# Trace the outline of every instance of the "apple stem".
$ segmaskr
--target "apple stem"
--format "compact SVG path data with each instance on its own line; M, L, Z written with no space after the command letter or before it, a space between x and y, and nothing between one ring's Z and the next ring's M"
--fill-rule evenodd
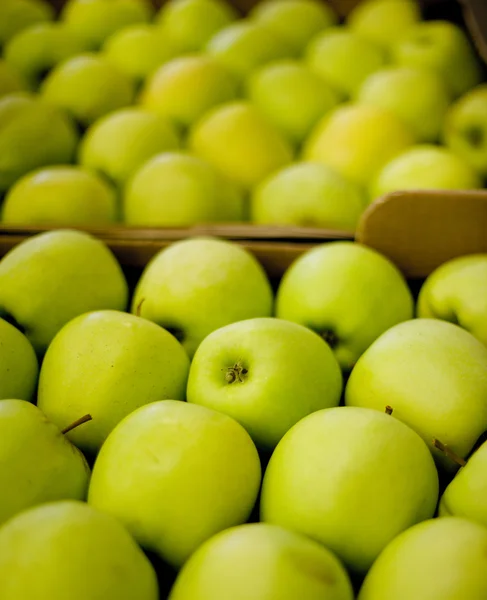
M439 440L434 437L433 442L434 447L442 452L449 458L454 462L463 467L467 464L466 460L459 456L446 445Z
M89 414L87 414L82 417L78 419L68 426L61 431L62 434L65 434L71 431L81 425L92 420L92 416Z
M393 408L389 405L388 404L385 408L385 413L388 415L392 415L393 411Z
M136 316L140 317L141 315L141 310L142 306L146 299L143 297L139 302L137 305L135 313Z

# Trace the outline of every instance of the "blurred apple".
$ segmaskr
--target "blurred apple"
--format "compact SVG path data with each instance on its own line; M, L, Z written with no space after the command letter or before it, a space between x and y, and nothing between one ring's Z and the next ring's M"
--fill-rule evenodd
M159 13L156 20L161 29L165 39L180 53L195 52L201 51L213 35L237 19L237 13L230 3L220 0L170 0L164 4Z
M123 203L124 222L129 225L153 227L160 226L187 226L195 224L244 220L244 200L243 195L238 188L221 177L212 166L197 157L180 153L164 153L156 156L143 165L134 175L124 190Z
M315 37L308 46L305 55L305 61L309 68L319 75L344 98L350 98L356 94L360 86L370 74L382 68L385 63L385 56L382 50L370 42L342 26L336 26L327 29L321 34Z
M99 172L116 183L119 187L123 187L134 173L148 160L155 155L165 151L177 149L180 144L178 135L173 125L163 117L138 107L129 107L112 112L95 122L87 131L81 142L79 149L79 161L81 165Z
M128 415L111 433L97 457L89 490L89 504L115 517L124 524L143 548L155 552L174 567L179 568L202 543L220 531L245 522L250 515L260 487L261 469L258 453L247 432L235 421L227 416L207 408L173 400L150 403Z
M376 72L368 77L359 89L356 99L359 103L371 105L387 109L394 113L406 123L414 133L418 142L434 142L438 140L450 102L450 95L443 81L436 73L429 70L415 67L404 67L392 66Z
M481 599L487 596L487 559L485 551L487 543L487 528L467 520L459 518L429 520L413 527L399 536L388 545L369 572L359 593L358 600L452 600Z
M87 233L67 230L54 230L28 238L6 253L0 262L0 317L11 321L25 334L39 354L43 354L54 336L69 320L88 311L100 309L125 309L128 295L127 285L122 271L114 256L105 244Z
M4 96L17 92L20 92L26 89L27 85L20 73L13 66L8 63L4 59L0 58L0 99Z
M37 97L19 92L7 95L0 99L0 193L5 191L18 179L27 172L45 165L69 163L73 159L77 143L77 133L74 125L64 112L48 104Z
M1 0L0 5L0 48L14 36L23 30L35 24L53 20L54 18L54 9L49 3L43 0Z
M265 25L278 36L285 40L293 49L296 54L301 54L311 38L323 30L337 23L338 18L331 6L318 0L265 0L256 4L249 14L251 18Z
M257 186L251 195L251 220L255 223L306 226L329 228L341 230L354 231L359 218L363 211L366 203L364 195L358 186L348 181L327 166L317 163L302 162L287 167L266 179Z
M37 358L32 346L25 336L15 326L0 318L0 408L4 399L16 398L28 401L32 400L37 386L38 368Z
M92 172L76 166L46 167L29 173L16 182L7 192L2 208L2 222L29 225L44 224L73 225L77 224L98 225L112 223L117 220L118 212L116 192L109 183Z
M282 526L306 535L323 544L338 556L352 572L364 574L391 540L414 524L433 516L437 504L439 483L435 464L425 443L412 429L385 413L362 408L338 407L318 411L301 420L283 438L272 455L264 477L261 496L261 521Z
M110 112L128 105L132 103L135 91L133 80L120 71L107 60L100 55L90 54L83 54L64 61L54 68L42 83L40 90L43 97L52 104L66 110L83 126L88 126L99 118Z
M353 590L347 573L336 557L323 546L296 533L269 524L253 523L229 529L215 536L201 546L183 567L169 596L169 600L243 600L294 600L301 597L311 600L353 600Z
M189 127L213 107L238 98L237 82L233 75L212 58L202 55L192 55L174 59L158 69L146 83L141 95L141 104L147 108L172 120L184 130Z
M139 312L142 317L154 321L172 332L182 343L191 357L200 343L211 332L225 325L250 318L271 316L273 300L272 288L260 263L242 247L223 240L208 238L195 238L177 242L159 252L147 265L137 285L132 303L132 312Z
M480 67L466 34L456 24L446 21L425 21L411 26L396 42L392 47L393 61L399 65L428 68L437 72L442 78L453 96L459 96L480 82L481 78Z
M470 332L487 346L487 254L479 254L458 257L446 262L433 271L426 280L421 288L418 299L417 312L419 317L436 318L452 322L459 325Z
M73 32L85 39L90 49L97 50L102 46L103 42L115 32L129 25L148 22L152 16L151 3L145 0L110 0L68 0L62 11L61 18Z
M324 117L317 125L308 138L304 147L304 160L324 163L352 181L362 185L367 185L384 165L406 148L414 143L414 136L407 126L397 117L387 110L378 107L366 105L349 104L339 107Z
M305 253L292 264L282 278L276 297L276 316L306 325L318 333L330 344L343 370L350 371L356 362L377 337L394 325L413 317L413 298L401 273L389 260L372 249L350 242L335 242L320 245Z
M444 140L447 146L463 158L483 177L487 179L487 84L483 84L469 91L451 106L446 116L444 127Z
M271 63L257 70L252 74L247 82L247 96L253 105L285 136L292 142L298 145L302 143L318 120L338 104L339 100L338 96L320 77L298 61L284 60ZM286 3L292 0L278 0Z
M227 178L246 188L251 188L267 176L292 161L292 148L273 126L268 123L250 103L240 101L225 104L210 111L192 129L189 140L189 149L215 166Z
M345 400L347 405L372 408L383 412L385 404L393 408L393 416L409 425L421 435L444 467L451 471L458 465L434 447L432 440L437 439L462 458L468 454L479 437L487 427L487 348L470 334L457 326L440 320L423 318L411 320L393 327L379 337L361 357L352 372L346 388Z

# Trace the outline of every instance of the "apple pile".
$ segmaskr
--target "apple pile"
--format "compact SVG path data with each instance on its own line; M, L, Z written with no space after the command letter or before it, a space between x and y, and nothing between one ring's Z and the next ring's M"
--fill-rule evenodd
M4 223L57 226L100 225L120 222L133 226L188 226L195 223L246 221L255 223L326 227L353 231L368 203L385 194L399 189L481 189L487 181L487 87L482 66L465 32L454 22L423 19L416 0L364 0L341 23L331 7L321 0L263 0L243 19L225 0L170 0L156 13L146 0L67 0L58 20L45 0L0 0L0 175L1 219Z
M481 442L487 427L487 255L469 255L444 263L425 280L416 300L402 274L384 255L354 242L331 242L315 246L297 258L274 288L257 259L240 245L212 237L195 237L176 242L154 255L133 287L108 246L86 232L58 228L26 239L0 259L0 596L1 600L303 600L481 600L487 598L487 442Z

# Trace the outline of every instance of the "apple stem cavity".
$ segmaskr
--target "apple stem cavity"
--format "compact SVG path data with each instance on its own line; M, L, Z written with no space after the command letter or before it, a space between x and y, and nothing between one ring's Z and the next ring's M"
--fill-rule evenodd
M393 408L389 405L388 404L385 408L385 413L388 415L392 415L393 411Z
M434 447L442 452L449 458L456 463L462 467L467 464L466 460L459 456L446 445L439 440L434 437L433 442Z
M242 366L241 362L237 361L233 366L226 369L222 369L222 371L225 370L225 381L230 384L237 382L242 383L245 381L245 377L248 373L248 369Z
M146 299L143 297L139 302L136 307L135 314L138 317L142 316L141 315L141 309Z
M68 426L61 431L62 434L66 434L71 431L83 424L88 422L92 420L92 416L89 414L87 414L82 417L78 419Z
M481 147L484 143L484 132L480 127L472 126L465 130L464 134L471 146L475 148Z
M337 335L331 330L323 330L320 335L329 346L333 349L338 345L339 339Z

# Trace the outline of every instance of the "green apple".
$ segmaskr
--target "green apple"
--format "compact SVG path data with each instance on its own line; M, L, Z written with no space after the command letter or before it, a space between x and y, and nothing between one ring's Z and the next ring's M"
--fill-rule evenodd
M26 83L16 68L11 65L5 60L0 58L0 99L4 96L17 92L23 91L26 87Z
M414 136L407 126L394 114L379 107L357 104L348 104L339 107L324 117L315 127L306 141L303 154L305 160L321 162L331 167L352 181L362 185L367 185L385 164L414 143Z
M17 181L7 192L2 207L1 220L5 223L11 223L28 225L45 224L65 226L66 225L100 225L116 222L118 214L118 203L115 190L109 183L92 172L77 166L54 166L32 171Z
M96 454L107 437L119 421L134 410L148 403L169 398L184 400L189 366L189 360L181 345L172 335L157 325L143 318L118 311L104 310L83 314L72 320L60 330L47 350L41 369L37 402L40 409L59 427L64 427L81 415L90 414L93 421L68 433L68 437L76 446L91 455Z
M34 24L50 21L54 19L54 11L51 5L43 0L1 0L0 7L0 47L4 46L8 41L18 33Z
M109 309L122 310L126 307L128 294L127 284L120 266L107 246L87 233L67 230L55 230L32 236L11 249L0 261L0 317L12 321L24 333L39 354L43 354L56 333L69 321L78 315L94 310Z
M172 59L176 55L176 51L163 36L159 28L153 25L144 23L128 26L116 32L106 40L102 48L103 55L122 71L139 82L141 82L150 75L161 65Z
M232 528L218 534L202 545L181 569L168 600L248 600L294 600L299 597L313 600L353 600L353 590L347 573L335 556L323 546L298 534L273 525L252 523Z
M336 93L323 82L322 78L298 61L290 60L284 60L271 63L257 70L252 74L247 82L247 96L253 105L285 136L293 143L300 145L321 117L338 104L339 99ZM284 3L292 0L278 0Z
M201 544L215 534L229 527L244 523L250 515L260 487L261 469L258 453L247 432L230 417L207 408L173 400L152 403L135 411L118 424L104 444L96 460L90 485L88 499L89 504L118 518L128 529L142 547L156 553L174 567L179 568Z
M487 528L465 519L451 518L429 520L415 526L403 533L390 543L370 570L359 593L358 600L467 600L480 600L487 597L487 578L486 574L487 558L485 551L487 544Z
M451 471L456 464L434 447L433 440L438 440L463 459L469 453L479 437L487 427L487 348L469 333L457 326L440 320L422 318L412 320L396 325L380 336L361 357L352 372L347 384L345 395L346 405L372 408L382 411L387 403L393 408L393 416L409 425L422 436L440 463Z
M420 4L415 0L361 0L348 15L346 23L353 32L387 50L413 25L421 20Z
M356 94L360 86L370 74L382 68L385 63L385 56L382 50L370 42L342 26L335 26L328 29L313 39L306 50L305 61L309 68L319 75L344 98L350 98Z
M0 528L0 595L3 600L37 599L62 600L92 600L104 598L116 598L120 600L155 600L159 598L156 574L150 562L121 524L111 517L95 510L87 504L75 501L59 501L25 511Z
M0 400L0 435L2 442L0 446L0 486L2 490L2 501L0 505L0 525L24 510L37 505L58 500L84 500L87 494L90 471L83 454L69 442L61 431L45 417L41 410L29 402L22 400ZM0 592L2 600L5 596Z
M478 254L458 257L444 263L431 273L422 286L419 294L417 306L417 313L419 317L443 319L459 325L471 333L487 346L487 254Z
M387 544L400 533L415 524L433 516L437 505L439 484L435 464L425 443L412 429L385 413L363 408L337 407L316 412L303 419L291 429L281 441L272 455L264 477L261 498L261 521L282 526L306 535L322 543L336 554L352 572L364 574Z
M248 102L239 101L225 104L212 110L196 123L192 129L188 143L190 150L213 165L230 180L247 189L251 188L271 173L292 162L293 154L291 146L283 136Z
M446 148L424 144L410 147L384 165L372 182L370 188L370 199L375 199L394 191L409 189L474 189L482 187L482 181L473 168L459 156Z
M99 172L122 188L130 178L144 163L157 154L178 148L180 144L178 133L173 125L165 118L139 107L129 107L112 112L98 120L87 130L80 144L78 156L81 165Z
M296 54L301 54L304 50L310 39L323 30L337 23L338 17L331 6L316 0L266 0L255 5L250 14L251 18L265 25L278 36L285 40L292 47Z
M60 110L47 104L39 98L19 92L0 98L0 193L5 191L23 175L32 170L47 165L68 163L72 161L78 141L75 127L71 119Z
M62 11L61 18L74 33L84 38L91 49L96 50L100 48L105 40L115 32L129 25L148 22L152 16L151 4L145 0L119 0L115 2L111 0L68 0Z
M271 316L273 308L273 295L271 286L260 263L242 247L223 240L198 237L180 241L160 251L147 265L137 285L132 302L132 312L139 312L142 317L153 321L172 332L179 339L191 357L203 339L213 331L231 323L251 318Z
M190 127L196 121L212 108L237 98L238 94L237 82L234 76L212 58L202 55L191 55L177 58L167 63L158 69L146 83L141 95L141 104L147 108L161 115L170 119L183 129Z
M251 197L251 220L255 223L321 227L341 230L354 231L365 206L365 198L359 186L345 179L326 165L308 162L300 162L285 168L271 175L256 187Z
M113 65L101 55L86 53L74 57L62 62L52 70L42 83L40 90L43 97L49 102L69 112L81 125L86 126L108 113L131 104L135 93L134 83L132 79Z
M392 47L392 57L394 62L400 65L428 68L438 73L442 78L453 96L459 96L481 82L481 70L471 45L466 35L459 26L451 22L438 20L421 22L412 26L400 37Z
M487 179L487 83L476 87L465 94L452 105L446 115L443 135L446 145L463 158L483 177Z
M0 407L4 399L16 398L28 401L32 400L37 386L38 370L39 370L37 358L33 347L24 335L15 327L3 319L0 319Z
M206 46L206 51L236 76L243 79L249 76L253 70L267 63L292 56L293 52L288 43L275 35L269 28L257 22L249 20L240 20L240 21L227 26L212 37Z
M244 196L238 188L221 177L219 173L205 161L197 157L181 153L164 153L156 156L147 162L137 171L125 188L123 200L123 220L128 225L153 227L160 226L185 226L216 222L239 221L244 220Z
M165 38L177 49L178 53L197 52L201 51L213 35L237 19L237 13L230 3L220 0L168 0L161 9L156 20L160 27Z
M282 278L276 297L276 316L308 326L324 338L331 346L340 365L344 371L350 371L359 358L382 333L398 323L412 318L414 307L412 295L402 274L388 259L372 249L352 242L334 242L320 245L306 252L291 265Z
M439 138L450 102L450 95L445 85L441 79L435 72L415 67L392 66L376 72L369 76L359 89L356 99L359 103L368 104L390 110L403 120L415 134L418 142L435 142Z
M211 333L202 341L195 354L191 365L187 391L187 402L203 405L233 417L248 431L258 448L271 452L286 432L298 421L312 412L339 404L343 385L341 371L332 351L326 342L306 327L279 319L267 318L248 319L225 326Z

